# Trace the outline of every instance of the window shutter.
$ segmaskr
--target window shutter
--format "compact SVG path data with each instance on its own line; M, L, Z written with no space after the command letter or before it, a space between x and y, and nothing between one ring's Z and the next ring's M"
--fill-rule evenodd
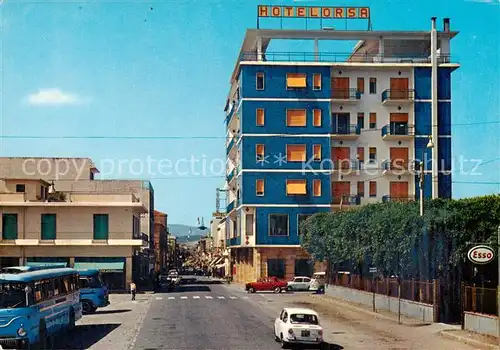
M302 73L287 73L286 79L287 87L290 88L304 88L307 86L306 81L306 74Z
M306 180L287 180L286 187L288 196L289 195L303 195L307 194L306 187Z
M287 156L287 161L296 162L306 161L306 146L304 145L288 145L286 146Z
M306 120L306 110L304 109L288 109L287 112L287 126L298 127L304 127L307 125Z

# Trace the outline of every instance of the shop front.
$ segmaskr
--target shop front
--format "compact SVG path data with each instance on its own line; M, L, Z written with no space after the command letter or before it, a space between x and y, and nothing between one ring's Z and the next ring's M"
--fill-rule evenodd
M126 273L125 258L119 257L105 257L99 258L79 257L75 257L74 268L77 269L96 269L101 271L104 282L110 291L118 291L126 289Z
M28 257L26 260L26 266L48 266L48 267L52 266L56 266L67 267L70 265L70 261L69 257Z

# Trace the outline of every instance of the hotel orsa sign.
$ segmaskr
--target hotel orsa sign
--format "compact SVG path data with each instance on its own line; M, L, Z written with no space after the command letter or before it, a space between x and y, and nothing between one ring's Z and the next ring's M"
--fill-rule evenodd
M370 19L370 7L323 7L301 6L284 6L258 5L258 17L277 17L281 18L285 17L294 18L324 18L347 19Z

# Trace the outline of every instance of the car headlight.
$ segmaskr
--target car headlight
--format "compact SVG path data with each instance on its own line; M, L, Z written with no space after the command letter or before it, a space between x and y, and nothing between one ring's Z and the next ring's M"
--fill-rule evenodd
M27 333L25 329L21 326L17 331L18 335L22 337L26 336Z

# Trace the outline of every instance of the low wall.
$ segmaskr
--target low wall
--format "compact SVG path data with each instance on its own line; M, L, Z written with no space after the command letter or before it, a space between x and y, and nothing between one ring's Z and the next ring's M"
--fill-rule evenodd
M499 318L495 316L491 315L481 314L470 312L464 312L464 329L470 331L483 334L490 335L495 337L499 336L498 333L498 326Z
M373 304L373 293L358 290L349 288L331 285L327 285L325 292L326 295L337 298L371 307ZM432 305L401 299L401 314L410 317L422 320L424 322L434 322L434 310ZM396 313L398 312L398 298L391 297L379 294L375 294L375 309L384 310Z

